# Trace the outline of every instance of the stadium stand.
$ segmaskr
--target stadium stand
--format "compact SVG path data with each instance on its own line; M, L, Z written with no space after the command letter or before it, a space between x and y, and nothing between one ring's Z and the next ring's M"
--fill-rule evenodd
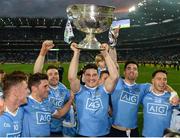
M138 3L135 11L129 13L129 18L131 21L131 28L125 28L120 30L120 34L117 45L118 61L125 61L131 59L136 60L141 63L152 63L156 64L157 60L159 64L177 65L180 64L180 16L179 5L180 5L178 0L159 0L149 1L143 0L142 2ZM54 40L55 46L55 50L49 53L49 58L59 60L63 62L69 62L71 58L72 54L70 49L68 45L63 41L65 25L68 19L64 18L48 18L38 17L34 18L20 17L13 18L9 17L0 17L0 63L8 62L33 63L36 58L41 47L41 43L43 40L50 39ZM83 51L81 60L82 62L89 61L94 61L94 57L97 53L97 51ZM85 34L75 29L73 25L73 30L75 34L75 39L78 42L84 38ZM104 32L104 33L97 35L97 39L101 42L108 42L108 31Z

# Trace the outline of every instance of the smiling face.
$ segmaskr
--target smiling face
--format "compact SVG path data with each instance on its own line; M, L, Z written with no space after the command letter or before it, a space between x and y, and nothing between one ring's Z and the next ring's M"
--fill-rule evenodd
M48 80L41 80L39 85L35 85L34 88L34 93L35 91L38 98L39 99L42 101L48 97L49 91L49 87Z
M167 85L167 75L166 74L162 72L160 72L156 73L156 74L152 80L153 90L155 92L160 92L160 93L164 92Z
M49 69L47 72L49 84L52 86L57 86L59 82L59 74L57 69Z
M138 68L136 64L133 64L131 63L127 65L124 71L125 79L126 81L130 83L134 83L138 76Z
M86 71L84 73L84 77L85 85L92 88L97 86L98 84L99 78L98 73L96 69L90 68L91 69L86 69Z

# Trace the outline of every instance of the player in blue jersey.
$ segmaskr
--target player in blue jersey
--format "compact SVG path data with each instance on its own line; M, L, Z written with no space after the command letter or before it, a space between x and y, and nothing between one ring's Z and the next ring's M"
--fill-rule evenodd
M67 114L65 119L63 121L63 136L66 137L74 137L78 134L76 133L77 131L77 126L76 117L77 119L76 115L73 105L71 105L71 108Z
M151 88L148 92L143 99L143 109L144 119L143 130L142 135L146 137L162 137L165 129L170 127L170 124L173 107L172 106L169 102L169 99L171 95L170 93L166 91L167 81L167 72L164 70L156 70L152 75L152 84Z
M63 108L58 108L58 109L48 100L49 90L48 77L46 74L36 73L32 75L29 78L28 84L31 91L31 95L28 98L28 104L23 107L24 109L23 131L23 136L27 137L50 136L50 122L52 121L51 117L58 118L59 118L65 115L69 110L73 101L73 96L72 96Z
M113 111L112 116L112 126L110 134L110 136L114 136L118 137L123 136L121 137L134 136L139 136L138 130L137 127L137 119L138 109L140 102L144 95L145 88L149 86L145 84L136 84L135 81L138 75L138 65L137 63L133 61L129 61L128 63L127 61L124 67L124 73L125 79L119 78L117 85L111 96L112 102L112 107Z
M56 109L58 108L62 108L66 103L69 99L70 93L69 91L63 83L59 82L60 78L57 67L52 65L49 65L46 70L46 72L48 76L49 85L50 89L49 90L49 94L48 98L50 102L54 105ZM34 73L38 72L42 72L43 67L45 58L46 55L49 50L54 47L53 41L47 40L43 42L41 50L37 59L34 66ZM51 136L62 136L62 126L63 128L62 122L65 117L63 119L63 117L59 119L53 118L52 117L51 126Z
M136 62L132 61L128 61L125 63L124 70L124 79L120 78L119 79L115 89L111 95L112 103L113 114L112 115L112 126L110 134L110 136L114 137L126 137L130 136L137 137L139 136L139 134L137 126L138 112L139 106L146 92L150 87L150 84L146 83L140 84L138 84L135 82L138 76L138 65Z
M108 113L109 105L109 97L108 93L113 91L112 90L114 89L116 82L118 78L118 72L115 65L112 60L108 52L108 45L103 43L100 47L106 49L100 52L104 57L107 66L109 71L109 76L105 81L103 85L99 85L98 82L99 78L97 68L98 67L94 64L87 64L84 68L83 72L85 85L80 85L80 81L77 77L78 68L80 52L80 49L77 48L77 44L72 42L71 47L71 48L74 52L74 54L70 64L68 75L68 77L72 91L76 93L75 98L75 103L77 112L78 128L78 132L77 132L79 136L106 136L109 134L110 126L110 122Z
M3 113L3 114L0 115L0 137L21 137L22 129L22 124L23 116L24 112L22 108L20 108L21 105L26 103L27 102L28 88L27 81L27 77L23 72L19 73L15 72L10 73L12 74L7 74L4 78L2 82L3 86L3 94L5 109Z

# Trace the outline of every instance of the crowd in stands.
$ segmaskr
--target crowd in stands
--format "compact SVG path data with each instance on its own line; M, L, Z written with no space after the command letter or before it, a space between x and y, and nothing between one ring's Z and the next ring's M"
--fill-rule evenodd
M149 64L147 63L155 64L159 64L163 66L168 65L172 67L179 67L180 54L180 49L179 45L180 37L179 20L174 20L176 21L155 25L135 27L132 27L120 30L120 34L118 40L117 46L118 61L120 62L130 60L135 60L143 64ZM63 41L64 37L64 31L65 21L63 25L62 23L62 28L53 28L47 27L43 28L29 27L31 28L17 27L0 27L0 52L1 54L0 59L0 63L12 62L27 63L31 63L35 61L37 53L40 51L41 42L46 39L54 40L56 47L57 51L51 51L48 56L46 60L58 60L64 62L70 62L71 57L72 53L68 44ZM80 62L92 62L94 58L98 51L83 51L81 55L84 58L81 58ZM85 37L85 33L79 32L73 25L73 29L75 36L74 40L79 42ZM104 32L105 33L95 35L100 42L108 42L108 31Z
M141 64L143 65L148 64L154 64L155 67L158 64L164 67L168 66L173 68L173 67L179 70L180 62L180 48L176 47L177 48L166 48L160 49L162 48L148 49L133 49L125 50L117 49L117 54L118 60L119 62L123 62L129 60L135 60ZM40 50L32 51L28 51L25 50L21 51L15 51L1 52L0 63L34 63L35 60L39 51ZM72 56L72 51L70 50L63 50L63 49L59 51L50 51L47 56L46 61L53 61L70 62L70 60ZM94 61L94 57L97 55L98 51L90 51L92 52L87 51L83 51L81 54L81 58L80 62L92 62Z

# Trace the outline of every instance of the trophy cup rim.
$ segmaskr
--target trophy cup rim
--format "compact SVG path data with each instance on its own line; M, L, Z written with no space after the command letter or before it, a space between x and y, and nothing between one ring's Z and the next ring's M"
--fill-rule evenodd
M71 4L67 6L66 11L68 14L68 9L73 6L88 6L86 7L90 6L101 7L104 8L102 7L107 8L112 8L114 11L116 7L114 6L105 5L93 4L87 4L83 3L85 4Z

